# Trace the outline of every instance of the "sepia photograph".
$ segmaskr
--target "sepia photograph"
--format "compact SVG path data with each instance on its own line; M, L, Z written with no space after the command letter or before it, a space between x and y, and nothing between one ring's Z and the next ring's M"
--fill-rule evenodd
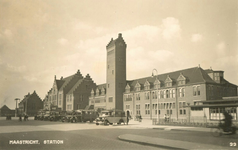
M33 150L37 149L56 150L95 150L100 149L133 150L168 149L229 150L238 148L238 7L238 0L121 0L0 0L0 150Z

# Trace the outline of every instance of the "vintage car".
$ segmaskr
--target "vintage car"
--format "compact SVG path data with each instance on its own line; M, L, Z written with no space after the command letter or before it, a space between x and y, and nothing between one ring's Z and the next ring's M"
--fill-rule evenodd
M61 120L67 115L67 111L60 111L59 114L59 120Z
M94 110L82 110L82 121L85 122L89 121L92 122L98 117L98 112Z
M47 111L43 110L42 111L41 110L37 116L37 120L43 120L44 118L45 112Z
M50 114L50 121L56 121L60 120L60 112L58 111L51 111Z
M52 112L48 111L45 111L44 116L43 114L43 119L41 120L46 120L44 121L50 120L50 113Z
M82 111L81 110L77 110L72 113L72 118L71 116L70 121L71 123L82 122Z
M45 111L43 110L39 110L35 116L34 120L42 120L43 116Z
M124 111L118 110L103 110L100 114L100 116L95 120L96 124L97 125L101 124L106 125L110 124L111 125L115 123L118 124L124 123L124 125L127 121L127 118Z
M70 122L72 117L73 117L73 115L74 111L67 111L65 117L64 115L61 119L62 122Z

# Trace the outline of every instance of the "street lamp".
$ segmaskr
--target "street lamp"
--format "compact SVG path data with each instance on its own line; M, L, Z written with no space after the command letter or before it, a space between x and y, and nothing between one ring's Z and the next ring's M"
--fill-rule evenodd
M16 118L17 116L17 101L21 99L17 98L15 98L16 103L15 116Z
M159 110L158 105L159 105L158 101L158 97L159 93L158 95L159 89L158 85L157 87L157 121L159 124ZM153 78L155 75L157 80L158 72L156 69L153 69L152 72L152 78ZM156 76L155 74L154 76L154 71L156 71Z

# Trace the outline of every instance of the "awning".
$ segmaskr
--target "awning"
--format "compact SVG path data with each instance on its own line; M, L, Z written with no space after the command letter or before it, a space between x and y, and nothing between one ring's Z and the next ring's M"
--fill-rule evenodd
M187 107L199 108L203 107L202 108L217 107L238 107L238 103L236 104L210 104L200 105L196 105L184 106Z

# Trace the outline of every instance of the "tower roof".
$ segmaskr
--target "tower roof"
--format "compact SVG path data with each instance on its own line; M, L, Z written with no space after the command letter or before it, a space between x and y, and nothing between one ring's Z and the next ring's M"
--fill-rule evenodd
M127 45L126 44L123 38L121 33L119 33L118 36L117 40L116 38L114 41L112 37L110 41L107 45L106 48L108 48L115 45L115 44L119 43L123 43L123 45Z

